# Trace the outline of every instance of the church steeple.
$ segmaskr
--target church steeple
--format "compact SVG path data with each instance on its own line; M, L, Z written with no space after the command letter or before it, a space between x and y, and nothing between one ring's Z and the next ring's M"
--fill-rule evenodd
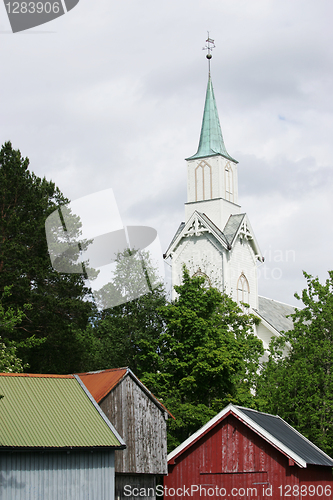
M237 163L237 161L230 156L227 151L224 143L216 104L212 82L210 72L209 73L208 83L207 87L205 104L200 137L199 146L196 154L186 159L190 160L209 157L211 156L220 155L227 159Z
M214 42L208 35L206 50L208 50L207 58L209 63L208 82L199 145L197 153L187 159L187 202L185 206L185 220L189 219L194 210L205 214L220 230L224 228L230 215L240 214L240 207L238 203L238 185L237 162L227 152L223 139L214 93L210 71L211 50L215 47Z

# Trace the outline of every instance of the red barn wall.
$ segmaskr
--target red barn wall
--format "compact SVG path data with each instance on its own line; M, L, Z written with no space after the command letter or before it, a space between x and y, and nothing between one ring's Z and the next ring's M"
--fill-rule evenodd
M191 498L224 498L220 494L226 490L226 497L235 499L254 498L260 500L288 498L296 499L319 498L331 499L333 494L327 495L333 488L331 467L310 466L303 470L296 465L289 466L289 459L232 415L230 415L206 434L178 458L175 465L169 465L169 471L168 476L164 478L164 485L167 490L167 498L178 498L184 496L184 489L188 488ZM303 493L309 493L301 496L297 493L303 484ZM309 485L319 488L313 496L313 488L308 490ZM196 491L196 487L201 485L201 490ZM323 494L321 494L320 484L323 488ZM175 495L171 494L175 488ZM213 490L218 493L212 495ZM238 496L235 489L239 490Z

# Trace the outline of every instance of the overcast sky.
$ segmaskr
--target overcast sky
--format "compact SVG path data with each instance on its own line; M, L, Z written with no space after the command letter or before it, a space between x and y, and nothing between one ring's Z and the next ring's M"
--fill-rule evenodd
M0 4L0 143L8 140L30 160L30 167L37 175L54 181L65 195L72 200L109 187L113 189L124 223L153 226L158 231L164 252L183 217L186 198L186 158L197 152L207 81L207 62L203 49L208 29L216 44L212 61L212 79L226 147L230 155L239 161L239 203L247 214L266 262L260 268L259 291L261 295L296 305L293 294L306 286L302 270L326 280L328 270L332 269L333 230L332 226L333 184L333 84L333 4L331 0L190 0L159 2L155 0L80 0L79 4L67 14L49 23L25 32L12 34L4 5Z

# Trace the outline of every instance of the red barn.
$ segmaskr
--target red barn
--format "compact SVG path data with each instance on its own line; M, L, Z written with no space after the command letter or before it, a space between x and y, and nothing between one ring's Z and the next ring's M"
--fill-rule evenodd
M164 478L164 499L186 497L199 498L206 497L222 499L255 499L260 500L289 498L294 500L313 499L333 499L332 459L283 420L279 417L236 406L230 404L216 416L168 455L168 476Z

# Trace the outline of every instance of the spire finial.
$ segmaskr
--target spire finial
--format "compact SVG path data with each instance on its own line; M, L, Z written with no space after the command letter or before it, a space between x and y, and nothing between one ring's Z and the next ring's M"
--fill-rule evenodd
M210 76L210 61L212 57L211 51L215 48L214 40L209 37L209 32L207 32L208 36L206 42L206 46L202 48L204 49L202 50L207 50L206 58L208 59L209 73Z

